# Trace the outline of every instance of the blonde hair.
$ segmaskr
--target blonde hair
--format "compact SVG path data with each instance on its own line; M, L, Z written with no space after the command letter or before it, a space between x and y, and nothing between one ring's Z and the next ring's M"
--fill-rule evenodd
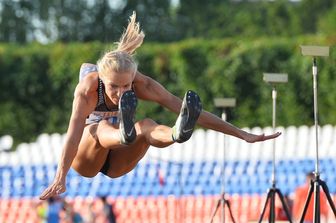
M120 38L119 42L116 42L117 46L115 50L105 53L102 58L99 59L97 63L99 74L101 77L105 77L111 73L112 71L121 73L126 72L130 72L135 73L137 69L137 65L133 57L133 55L136 49L141 46L145 35L144 34L140 27L139 23L136 23L136 13L134 12L130 17L128 25L126 29Z

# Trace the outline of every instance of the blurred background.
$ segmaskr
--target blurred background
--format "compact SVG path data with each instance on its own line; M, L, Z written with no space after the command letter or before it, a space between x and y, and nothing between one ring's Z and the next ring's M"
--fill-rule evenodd
M335 80L336 66L334 47L336 40L336 0L272 0L207 0L79 0L0 0L0 222L42 222L50 205L39 201L38 196L54 177L70 115L74 89L78 81L79 68L83 62L95 63L106 50L112 49L122 33L132 11L136 11L138 20L146 35L144 43L137 51L136 57L140 71L155 79L176 95L182 97L186 89L192 89L200 94L205 109L220 116L221 110L215 107L213 99L217 97L235 97L238 105L227 111L227 120L237 126L256 133L272 133L272 108L271 87L261 80L263 73L288 73L288 83L278 87L277 123L282 134L277 140L278 186L292 204L295 188L304 183L306 173L314 169L314 133L312 77L311 73L312 59L301 55L299 45L315 45L330 46L330 57L318 59L319 107L320 141L322 178L326 181L333 196L336 191L336 150L335 146L336 102ZM225 167L225 189L227 197L231 202L236 222L256 221L260 215L270 183L272 164L272 142L251 144L210 131L198 129L189 142L162 149L152 148L133 172L117 179L109 179L102 175L90 179L82 177L71 170L68 176L66 194L54 200L62 204L59 213L63 222L75 222L68 215L74 211L87 222L107 222L102 196L107 197L107 204L112 204L118 222L208 222L221 192L222 179L221 170ZM140 101L137 113L137 120L149 117L158 122L172 126L177 116L155 104ZM227 146L225 163L222 152L225 141ZM327 218L328 223L335 221L335 217L330 213ZM95 220L87 218L90 209ZM214 221L220 222L220 211Z

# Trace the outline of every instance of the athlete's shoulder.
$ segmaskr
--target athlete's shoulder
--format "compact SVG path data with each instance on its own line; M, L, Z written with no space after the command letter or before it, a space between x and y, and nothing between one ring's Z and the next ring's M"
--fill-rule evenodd
M88 74L94 73L98 73L98 70L97 65L89 63L83 63L80 68L79 75L79 79L80 81L85 78Z
M98 80L99 80L97 72L93 72L88 74L77 84L76 91L82 95L87 96L89 96L93 94L96 94L98 86Z
M149 78L149 77L143 74L138 71L137 70L135 77L133 81L133 84L139 85L143 85L146 84Z
M88 63L85 62L84 64L83 62L80 69L88 69L97 70L98 69L96 64Z

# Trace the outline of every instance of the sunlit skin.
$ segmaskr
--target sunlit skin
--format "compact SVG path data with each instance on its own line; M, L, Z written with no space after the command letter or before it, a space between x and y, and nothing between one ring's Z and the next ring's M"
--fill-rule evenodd
M118 107L121 96L126 90L132 89L138 99L156 103L174 113L178 118L182 105L182 100L170 92L158 82L136 70L137 65L133 58L136 49L142 45L145 36L136 20L136 13L133 12L126 30L122 35L115 50L108 52L94 64L84 63L80 69L80 80L75 89L71 115L61 157L59 161L55 177L52 183L42 192L40 199L44 200L66 191L66 177L70 167L77 171L81 176L94 177L100 172L111 178L119 177L131 171L146 153L150 146L161 148L166 147L174 143L173 136L173 128L166 125L159 125L154 120L146 118L135 123L136 138L131 144L127 145L122 144L118 123L110 123L110 118L116 115L117 111L104 112L104 115L87 125L85 120L96 109L98 98L99 77L103 82L105 86L105 104L111 110ZM246 132L234 126L211 113L203 110L198 118L197 123L204 128L210 129L242 139L250 143L272 139L278 137L280 133L268 135L257 135ZM120 70L130 70L127 72L116 72ZM175 123L168 123L171 127ZM97 69L101 71L99 75Z
M94 177L99 172L106 160L110 165L106 175L112 178L121 176L132 170L146 153L150 146L161 148L173 144L171 127L159 125L154 121L150 119L141 120L135 123L135 128L137 133L137 137L134 143L126 146L120 144L120 139L118 125L113 125L105 120L89 125L85 124L86 117L94 110L97 104L98 98L97 90L98 86L98 72L90 72L83 80L78 83L74 94L73 107L62 155L58 167L55 178L51 185L41 194L40 199L45 199L57 195L66 191L66 176L71 166L81 175L87 177ZM121 73L112 72L108 75L102 75L102 79L105 86L105 95L106 103L109 108L117 108L120 97L123 92L132 88L138 99L155 102L175 113L178 115L182 104L182 100L169 92L160 84L151 78L137 71L135 75L131 72ZM257 135L246 132L236 127L216 116L204 110L198 120L198 124L205 128L214 130L237 137L251 143L261 141L272 139L278 137L281 133L277 133L269 135Z

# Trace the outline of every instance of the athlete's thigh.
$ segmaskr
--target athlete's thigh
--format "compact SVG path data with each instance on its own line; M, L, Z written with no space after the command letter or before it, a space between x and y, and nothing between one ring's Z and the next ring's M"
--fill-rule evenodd
M108 154L107 161L109 165L106 175L113 177L118 177L123 175L127 173L132 170L143 157L146 153L149 147L145 136L141 130L144 126L142 121L136 123L135 126L137 133L137 137L134 143L126 146L123 146L118 149L114 149Z
M92 124L85 127L78 149L77 153L73 162L72 166L80 175L88 177L92 177L96 175L100 170L104 164L106 160L109 150L102 147L99 143L97 139L96 132L98 124Z

